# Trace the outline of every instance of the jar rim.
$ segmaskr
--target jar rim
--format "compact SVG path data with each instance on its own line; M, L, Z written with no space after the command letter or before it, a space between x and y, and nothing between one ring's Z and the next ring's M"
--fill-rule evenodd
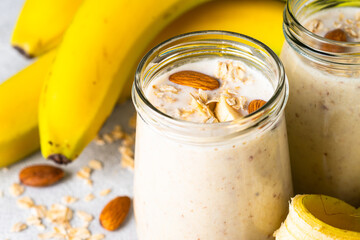
M138 112L139 112L138 105L139 101L150 109L152 113L161 118L178 127L187 128L196 128L203 127L205 124L207 129L223 127L230 127L234 125L245 125L243 126L257 125L269 118L272 114L280 112L284 109L287 101L288 91L287 81L284 68L278 56L267 46L263 43L251 37L238 33L228 31L209 30L205 31L198 31L186 33L173 37L161 43L154 47L148 52L147 52L138 65L136 72L132 90L132 96L133 102ZM276 67L278 82L276 87L272 96L263 107L254 112L236 120L216 123L206 123L194 122L178 119L168 115L162 112L153 105L146 97L141 84L142 77L141 74L151 56L163 48L170 45L176 41L198 36L212 36L210 35L228 36L243 40L253 44L261 48L273 61ZM279 100L278 100L283 94L285 95L280 103L275 110L274 107ZM224 39L212 39L215 40L221 40L226 41L225 36Z
M283 24L284 34L287 42L295 43L298 48L310 55L317 56L320 60L321 56L337 58L352 57L358 57L360 53L360 41L352 42L345 42L328 39L323 36L314 33L307 29L298 19L295 7L294 6L300 2L306 2L306 4L297 10L300 10L306 6L307 7L318 4L324 4L324 7L319 10L337 7L342 7L342 3L347 1L335 1L305 0L288 0L286 3L283 16L284 20ZM347 51L341 52L333 52L325 51L321 48L322 44L326 44L342 48ZM311 42L314 44L307 44Z

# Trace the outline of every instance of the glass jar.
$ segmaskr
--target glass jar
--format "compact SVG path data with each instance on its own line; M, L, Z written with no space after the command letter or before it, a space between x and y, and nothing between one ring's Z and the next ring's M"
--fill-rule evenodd
M164 239L168 240L201 239L211 240L238 239L256 240L271 239L273 234L287 214L288 202L292 193L292 188L284 111L288 94L288 85L282 65L276 55L265 45L249 37L231 32L207 31L186 34L170 39L151 50L141 61L136 73L132 96L138 115L136 135L135 161L134 200L135 214L139 239ZM150 103L144 92L151 81L160 74L186 63L219 57L243 61L260 71L269 79L275 90L271 99L259 110L243 118L231 122L215 123L196 123L176 119L161 112Z
M289 81L290 91L289 103L286 109L287 127L289 135L289 143L294 189L296 193L313 193L324 194L336 197L360 207L360 127L358 123L360 115L360 101L358 101L360 94L360 42L343 42L331 40L312 33L303 26L304 22L316 13L338 7L356 7L360 10L360 1L342 1L288 0L284 15L284 32L286 40L281 55Z

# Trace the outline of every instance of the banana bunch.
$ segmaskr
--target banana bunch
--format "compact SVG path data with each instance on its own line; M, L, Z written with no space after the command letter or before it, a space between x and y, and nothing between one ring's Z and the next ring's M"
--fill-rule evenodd
M285 221L281 226L274 234L277 240L360 240L360 208L358 209L338 199L322 195L298 195L293 198L289 209L289 213Z
M43 156L59 163L67 163L75 159L83 149L95 136L103 123L110 114L118 98L124 101L129 95L135 69L142 55L156 44L170 37L186 32L198 30L217 29L239 32L257 37L274 48L278 53L283 42L281 27L283 2L262 0L258 1L235 1L223 0L202 4L205 0L163 0L155 2L145 0L141 1L109 0L102 1L94 0L26 0L14 30L11 43L17 49L28 57L41 56L37 61L0 85L0 167L16 162L39 148L39 137ZM168 26L174 18L195 7ZM58 46L56 50L48 51ZM166 29L158 34L167 25Z
M41 91L45 78L48 72L48 68L55 58L56 50L52 51L40 57L37 61L16 74L0 85L0 167L4 167L18 161L35 151L39 149L38 118L38 104Z

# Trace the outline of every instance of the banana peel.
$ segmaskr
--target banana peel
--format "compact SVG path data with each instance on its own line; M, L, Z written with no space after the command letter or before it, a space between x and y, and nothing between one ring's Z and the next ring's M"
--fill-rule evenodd
M30 58L40 55L57 46L60 42L64 33L71 22L76 12L83 1L84 0L26 0L20 13L12 35L11 42L12 46L24 55Z
M277 240L360 240L360 210L338 199L323 195L297 195L292 199L289 210L289 213L285 221L281 226L274 234Z
M56 50L53 50L39 58L39 59L13 76L0 85L0 167L4 167L14 163L39 149L38 118L38 104L43 83L48 72L49 67L55 58Z

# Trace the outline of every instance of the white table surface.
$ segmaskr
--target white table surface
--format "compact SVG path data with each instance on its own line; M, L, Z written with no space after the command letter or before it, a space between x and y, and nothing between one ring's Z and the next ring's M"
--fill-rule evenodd
M115 143L103 146L99 146L94 143L90 144L76 161L63 168L66 172L66 177L59 183L53 186L44 188L35 188L27 187L22 196L30 196L35 202L35 204L43 204L49 207L54 203L61 203L61 198L66 195L70 195L79 199L79 201L68 205L72 210L83 210L92 214L95 218L91 223L89 228L92 233L102 233L106 235L106 239L127 240L136 240L134 214L131 210L126 221L119 230L112 232L108 232L101 227L98 221L98 217L105 204L113 198L119 195L126 195L132 198L133 192L133 171L120 167L120 154L117 149L121 142L115 142ZM19 221L25 222L26 218L30 216L30 210L26 209L20 209L15 202L17 198L10 195L9 191L9 187L12 183L19 182L18 177L19 171L26 166L38 163L48 163L38 152L20 162L10 166L7 172L0 169L0 190L5 195L0 198L0 240L8 239L15 240L27 240L38 239L37 236L39 232L34 225L19 233L10 233L11 226ZM20 55L10 45L10 38L12 30L24 0L0 0L0 83L1 83L31 62ZM117 124L121 124L127 131L129 117L133 114L134 110L132 103L129 101L117 107L100 132L109 132ZM90 159L97 159L103 162L104 166L103 170L93 172L91 178L94 182L93 187L88 186L80 179L75 176L77 171L88 163ZM89 193L95 194L95 199L90 202L86 202L82 199ZM113 190L109 195L102 197L99 195L100 191L109 188ZM81 221L75 217L72 221L72 225L81 225ZM43 221L45 225L51 226L48 222ZM44 232L51 231L49 226Z

